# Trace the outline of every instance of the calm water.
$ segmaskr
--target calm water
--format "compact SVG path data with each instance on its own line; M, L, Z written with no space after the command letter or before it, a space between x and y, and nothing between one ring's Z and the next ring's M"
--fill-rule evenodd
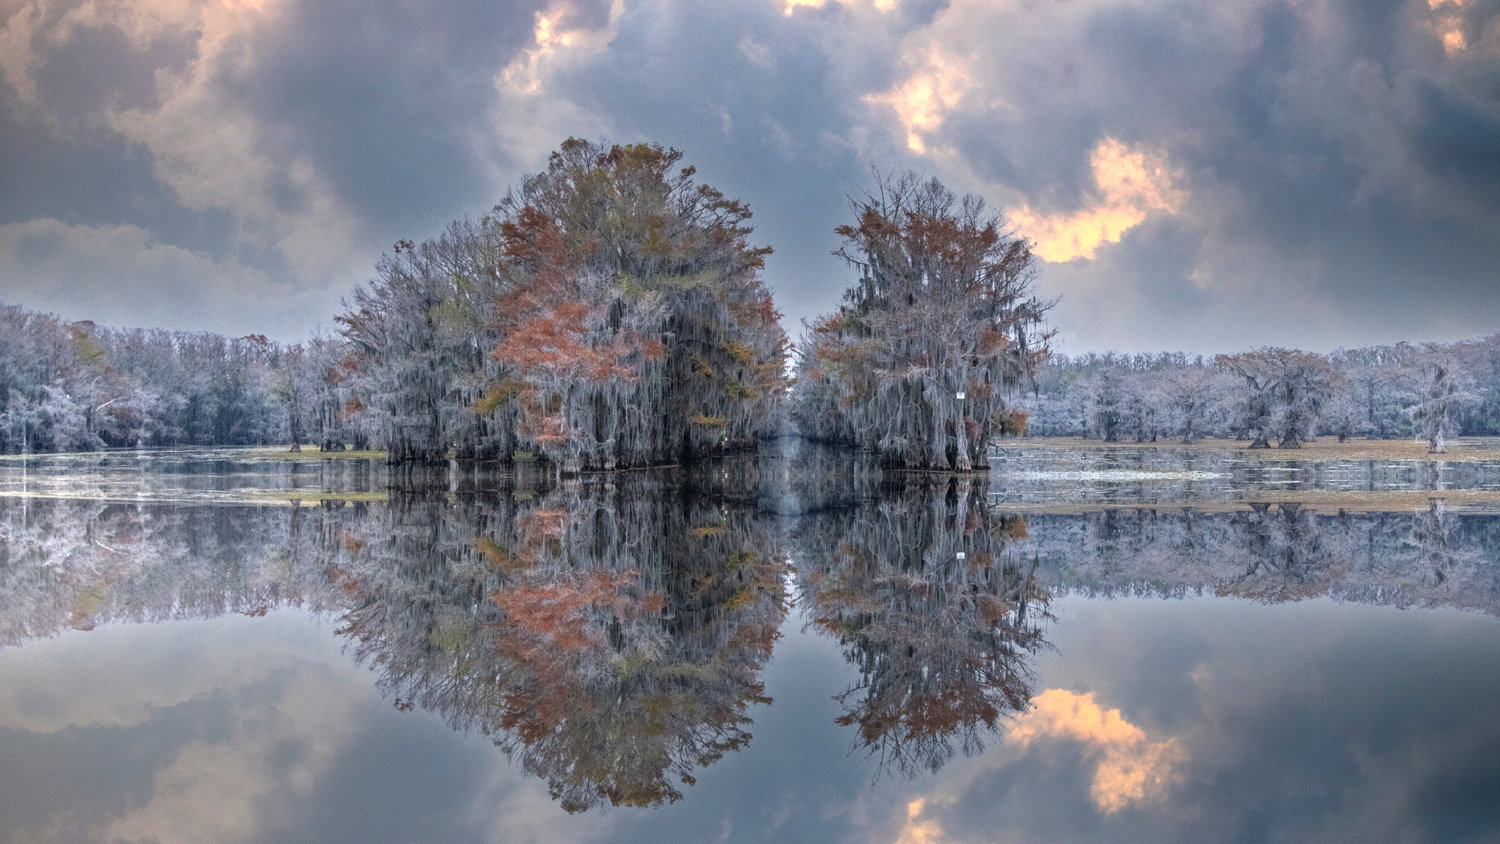
M1237 468L1232 459L1147 453L1120 467L1105 455L1010 454L990 479L894 479L838 456L795 450L681 473L642 473L564 483L480 474L428 480L419 492L389 493L382 467L342 462L281 462L248 451L0 461L0 842L975 841L1500 841L1500 508L1487 504L1496 466L1294 465L1292 474Z

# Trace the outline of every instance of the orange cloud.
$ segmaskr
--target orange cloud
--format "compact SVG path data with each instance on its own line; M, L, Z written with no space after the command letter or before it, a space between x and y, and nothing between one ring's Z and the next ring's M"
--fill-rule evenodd
M907 807L907 819L893 844L940 844L946 837L940 825L935 821L921 817L926 801L921 797L910 802Z
M1138 146L1134 148L1114 138L1106 137L1092 151L1090 158L1096 189L1087 207L1067 215L1042 215L1023 203L1008 214L1023 234L1035 241L1037 255L1047 261L1060 262L1081 258L1092 259L1098 247L1106 243L1117 243L1127 231L1144 221L1151 212L1176 213L1186 195L1178 185L1180 174L1170 168L1163 155Z
M1446 55L1451 56L1465 52L1469 46L1463 27L1462 9L1469 4L1471 0L1428 0L1429 9L1437 13L1434 18L1431 25L1443 44Z
M928 55L924 67L905 82L884 93L866 96L867 102L889 106L895 110L907 133L907 147L915 153L924 154L926 150L924 135L939 127L946 114L957 106L971 86L971 78L966 68L955 60L934 49Z
M548 68L561 51L575 49L597 52L609 44L616 35L618 22L624 10L623 0L614 0L611 6L609 21L605 28L597 29L571 25L578 14L570 0L554 0L546 10L535 12L533 38L536 46L523 52L502 71L500 78L504 83L525 94L537 94Z
M1112 813L1133 804L1160 798L1177 778L1187 755L1175 738L1154 742L1138 727L1126 721L1118 709L1105 710L1095 702L1092 693L1080 694L1061 689L1051 689L1033 698L1033 708L1015 722L1009 733L1009 741L1022 748L1041 738L1066 738L1082 742L1097 761L1090 795L1101 812Z

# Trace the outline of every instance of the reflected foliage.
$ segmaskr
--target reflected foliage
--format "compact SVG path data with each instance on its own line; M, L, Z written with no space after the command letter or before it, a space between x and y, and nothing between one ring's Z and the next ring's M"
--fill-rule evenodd
M342 513L297 507L143 505L82 500L39 500L0 498L0 647L53 635L70 628L87 630L111 622L148 622L212 617L233 613L261 616L274 607L294 605L313 610L330 609L338 604L322 587L319 570L326 557L332 526Z
M356 655L380 672L382 686L399 704L439 711L454 728L481 730L530 772L548 781L550 793L572 812L603 804L645 806L677 800L696 770L749 742L749 704L769 702L759 677L786 611L783 581L785 562L769 529L750 509L709 497L685 498L679 489L650 478L451 503L429 498L394 504L385 523L348 540L351 550L337 583L355 600L341 631L357 640Z
M983 479L959 478L936 482L884 487L879 497L852 508L830 510L801 522L796 532L802 590L811 623L839 640L847 659L859 669L858 682L837 697L844 709L838 723L858 728L858 743L878 758L881 771L891 767L907 775L937 770L959 752L969 755L982 750L984 734L995 730L1005 716L1028 707L1032 693L1031 657L1044 643L1040 623L1047 618L1048 593L1036 579L1034 565L1012 552L1013 539L1026 534L1025 518L992 518L984 503L987 484Z
M1436 498L1421 512L1319 512L1294 502L1250 504L1247 508L1218 514L1191 509L1115 508L1080 514L1033 514L1028 517L1029 533L1017 550L1038 560L1040 578L1053 589L1098 596L1133 595L1173 598L1210 593L1275 603L1322 596L1399 607L1457 607L1500 615L1500 571L1493 562L1493 549L1500 547L1500 515L1456 514Z

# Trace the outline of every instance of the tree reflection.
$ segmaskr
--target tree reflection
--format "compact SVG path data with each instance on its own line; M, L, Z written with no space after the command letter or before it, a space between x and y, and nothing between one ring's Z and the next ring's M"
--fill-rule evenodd
M357 602L342 631L358 639L357 656L378 667L384 689L402 704L440 711L453 727L482 731L530 772L548 781L551 794L572 812L602 804L644 806L677 800L697 770L749 741L749 704L768 703L760 676L786 610L783 581L786 563L767 524L749 508L642 478L453 504L423 502L391 509L393 523L377 532L382 542L361 544L338 577Z
M751 705L767 700L761 674L786 615L787 537L797 550L798 585L810 627L837 639L858 677L838 696L845 724L885 770L919 773L981 748L988 734L1031 701L1031 657L1042 648L1050 596L1066 594L1172 597L1206 594L1279 602L1319 596L1375 604L1458 607L1500 615L1500 517L1436 499L1419 512L1328 512L1290 502L1256 504L1225 511L1143 507L1005 516L987 508L984 479L927 478L895 485L866 459L808 451L722 463L696 472L634 474L558 486L465 474L425 494L391 493L385 500L263 506L0 497L0 647L106 624L265 614L289 605L335 616L354 656L377 672L379 686L398 708L438 712L452 727L487 735L572 811L600 805L653 805L678 799L697 771L749 742Z
M985 506L985 483L982 479L958 478L885 488L881 497L854 508L829 511L803 521L796 531L801 585L811 623L841 641L846 658L859 668L859 681L836 698L845 708L837 723L858 728L858 743L878 758L879 770L893 768L907 775L939 769L959 751L967 755L981 751L985 732L994 731L1004 716L1028 706L1032 693L1031 656L1044 644L1040 624L1047 616L1048 595L1036 579L1034 565L1022 561L1008 546L1027 531L1025 518L994 519Z
M1299 599L1327 593L1330 582L1341 573L1339 565L1323 546L1325 534L1318 530L1311 511L1296 503L1281 503L1273 511L1268 503L1251 503L1249 511L1236 512L1229 521L1233 532L1240 539L1230 556L1241 559L1243 568L1235 576L1218 584L1216 591L1220 594L1276 602Z
M1260 503L1218 514L1193 509L1115 508L1079 513L1029 515L1029 533L1016 550L1039 561L1038 577L1051 588L1062 592L1101 596L1134 595L1165 597L1211 594L1277 603L1324 596L1370 604L1469 608L1500 616L1500 569L1493 564L1493 549L1500 546L1500 515L1457 514L1435 498L1425 510L1416 512L1321 512L1296 502Z

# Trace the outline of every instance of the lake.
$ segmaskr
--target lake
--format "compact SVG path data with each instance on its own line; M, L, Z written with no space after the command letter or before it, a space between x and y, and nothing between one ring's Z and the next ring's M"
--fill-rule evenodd
M383 465L245 448L0 459L0 842L978 841L1500 841L1500 460L1439 463L1271 459L1172 448L1004 449L988 477L892 476L857 458L784 441L761 455L696 467L554 481L543 472L456 471L442 477L392 478Z

